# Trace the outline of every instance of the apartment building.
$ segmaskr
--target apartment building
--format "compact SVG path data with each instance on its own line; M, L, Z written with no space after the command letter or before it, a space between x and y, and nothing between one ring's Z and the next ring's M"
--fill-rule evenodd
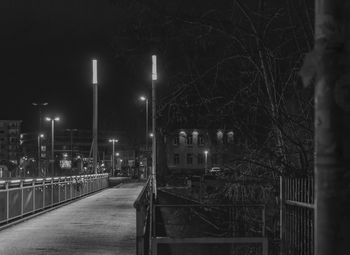
M221 129L215 130L193 129L180 129L169 133L166 137L167 158L167 162L169 170L189 171L193 170L198 172L202 170L209 169L213 167L223 167L227 158L227 155L230 151L230 149L234 143L234 132L231 130L225 130Z

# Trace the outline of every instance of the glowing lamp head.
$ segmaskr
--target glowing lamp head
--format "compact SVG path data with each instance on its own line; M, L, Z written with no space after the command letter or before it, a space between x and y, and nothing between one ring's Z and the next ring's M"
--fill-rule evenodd
M153 133L150 133L149 136L152 137L154 136Z
M93 75L92 82L93 84L97 84L97 60L95 59L92 60L92 65Z
M146 99L146 97L144 96L140 96L140 98L138 98L142 101L145 101Z
M205 150L204 153L206 155L210 152L207 150Z
M55 121L59 121L61 119L59 117L55 117L54 119Z
M45 120L47 121L51 121L51 118L50 117L46 117Z
M44 138L44 134L39 134L40 139L41 138Z
M116 155L117 156L121 155L117 152Z
M152 55L152 80L157 80L157 59L156 55Z

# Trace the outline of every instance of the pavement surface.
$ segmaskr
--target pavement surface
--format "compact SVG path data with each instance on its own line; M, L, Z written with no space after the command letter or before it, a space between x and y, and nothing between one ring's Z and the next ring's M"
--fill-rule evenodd
M87 254L121 254L125 255L136 254L136 212L132 205L143 188L143 183L127 183L117 187L110 188L91 196L82 199L8 228L0 231L0 255L32 254L39 255L43 254L47 255L56 254L72 254L76 255Z

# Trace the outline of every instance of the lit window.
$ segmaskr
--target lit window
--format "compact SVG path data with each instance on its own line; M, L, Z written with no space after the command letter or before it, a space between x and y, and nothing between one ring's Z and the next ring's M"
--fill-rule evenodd
M233 143L234 139L234 133L235 132L231 131L227 133L227 142L229 143Z
M217 134L217 139L218 143L222 143L223 141L223 132L222 131L218 131Z

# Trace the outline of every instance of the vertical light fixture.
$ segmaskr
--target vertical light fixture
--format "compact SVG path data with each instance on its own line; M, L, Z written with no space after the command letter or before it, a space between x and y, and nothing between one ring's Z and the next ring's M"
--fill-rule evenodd
M97 83L98 85L97 76L97 60L93 58L92 63L92 67L93 75L92 79L93 89L93 142L93 146L92 144L93 150L93 170L96 175L97 173L97 165L98 145L98 90Z
M157 59L156 55L152 55L152 131L153 135L152 140L152 182L153 192L155 196L155 198L157 198L157 194L156 173L156 161L157 163L156 156L156 136L157 138L156 131L156 98L155 83L157 79Z

